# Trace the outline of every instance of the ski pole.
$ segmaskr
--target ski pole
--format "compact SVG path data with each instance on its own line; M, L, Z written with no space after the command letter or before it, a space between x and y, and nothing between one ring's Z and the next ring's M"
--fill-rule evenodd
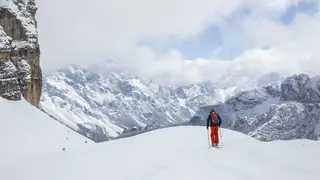
M207 131L208 137L207 135L208 139L208 145L210 149L210 140L209 129L207 127Z
M220 139L222 147L223 147L222 134L221 128L219 126L219 128L220 134L219 132L220 136Z

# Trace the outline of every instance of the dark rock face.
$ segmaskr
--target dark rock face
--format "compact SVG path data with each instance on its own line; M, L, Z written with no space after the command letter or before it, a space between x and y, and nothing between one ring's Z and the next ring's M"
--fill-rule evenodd
M298 74L300 75L295 75L287 78L281 85L281 100L284 101L295 101L305 103L320 103L320 76L316 76L312 78L305 74Z
M107 141L111 139L109 138L105 128L101 126L94 124L78 124L78 128L79 128L78 132L84 136L89 138L94 141L98 143L99 142Z
M310 77L308 75L304 74L299 74L301 75L296 75L289 77L286 79L284 81L281 85L281 100L284 101L297 101L299 102L303 100L303 94L306 83L310 80Z
M302 101L308 103L320 103L320 76L317 76L312 78L305 84L304 92L303 90L303 97Z
M0 96L10 100L20 100L22 96L34 106L38 106L40 99L42 88L42 74L39 62L40 56L40 50L38 40L37 23L35 17L37 9L34 0L25 1L17 0L9 0L0 7L0 74L3 74L0 77Z
M249 134L253 137L260 139L264 141L281 140L304 139L317 140L319 134L316 132L315 128L319 122L320 114L320 104L305 104L294 102L288 102L280 104L273 107L270 112L268 116L264 125L257 128Z
M21 98L21 93L19 83L17 77L17 70L13 63L10 61L0 61L0 92L1 96L7 99L12 100L20 100Z

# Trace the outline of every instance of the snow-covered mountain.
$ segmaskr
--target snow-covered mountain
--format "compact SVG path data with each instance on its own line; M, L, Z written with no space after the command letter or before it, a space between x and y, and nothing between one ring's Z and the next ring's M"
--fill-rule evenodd
M320 137L319 125L320 127L320 106L319 101L320 93L320 77L316 76L312 78L305 74L300 74L286 78L280 86L271 87L271 86L238 93L233 97L224 103L218 105L202 107L191 119L191 123L201 124L203 125L210 109L213 108L220 113L224 121L222 126L235 130L251 135L251 136L264 141L300 139L302 138L316 140Z
M246 91L232 86L227 89L222 89L211 81L193 85L181 85L167 86L159 85L156 81L138 76L128 71L124 71L89 69L85 69L78 66L70 66L45 78L43 95L40 105L41 109L62 123L97 142L123 137L163 127L186 124L186 123L198 121L202 124L212 106L222 114L224 121L224 127L239 131L265 141L280 139L291 139L302 138L315 139L319 136L316 128L319 121L317 118L319 110L317 104L319 98L318 77L311 78L307 75L296 75L286 78L283 82L279 82L280 78L276 73L257 78L251 86L257 88ZM292 116L280 117L284 114L289 113L295 109L299 109L299 112L292 112ZM261 85L271 85L265 87Z
M198 107L215 104L223 101L230 96L235 90L231 88L225 91L217 90L212 83L208 82L202 84L178 86L162 86L149 79L142 78L127 71L117 72L112 71L108 72L102 72L95 70L81 68L78 66L71 66L61 70L46 78L43 84L43 96L40 105L41 109L59 121L86 136L98 142L118 137L121 134L150 129L188 122L192 116L198 109Z
M290 141L279 141L266 143L256 140L238 132L222 129L223 141L224 146L220 149L208 148L207 133L205 129L201 127L176 127L158 130L133 137L96 144L89 144L85 147L41 155L27 159L28 158L19 159L16 164L12 165L1 159L0 170L0 178L6 180L19 180L23 179L42 180L79 180L102 179L123 180L127 179L134 180L179 180L183 179L192 180L200 179L205 180L219 179L224 180L246 179L273 180L281 180L285 179L296 180L306 179L315 180L319 178L319 163L320 155L319 151L320 145L319 141L300 140ZM41 150L44 145L37 144L37 148ZM24 156L24 150L20 149L19 154Z

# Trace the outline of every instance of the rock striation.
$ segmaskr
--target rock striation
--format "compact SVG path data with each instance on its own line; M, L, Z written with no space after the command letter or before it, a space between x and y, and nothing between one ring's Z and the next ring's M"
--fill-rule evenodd
M37 22L35 16L36 16L37 8L34 0L5 0L0 5L0 96L10 100L19 100L23 97L34 106L38 106L40 100L42 89L42 73L40 65L40 48L38 42Z

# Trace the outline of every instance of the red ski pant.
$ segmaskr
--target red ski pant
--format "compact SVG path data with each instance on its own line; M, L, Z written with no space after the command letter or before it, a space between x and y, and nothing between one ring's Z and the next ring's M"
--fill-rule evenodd
M211 134L211 143L214 144L218 144L219 142L219 136L218 132L219 128L218 126L211 126L210 128L211 132L210 136Z

